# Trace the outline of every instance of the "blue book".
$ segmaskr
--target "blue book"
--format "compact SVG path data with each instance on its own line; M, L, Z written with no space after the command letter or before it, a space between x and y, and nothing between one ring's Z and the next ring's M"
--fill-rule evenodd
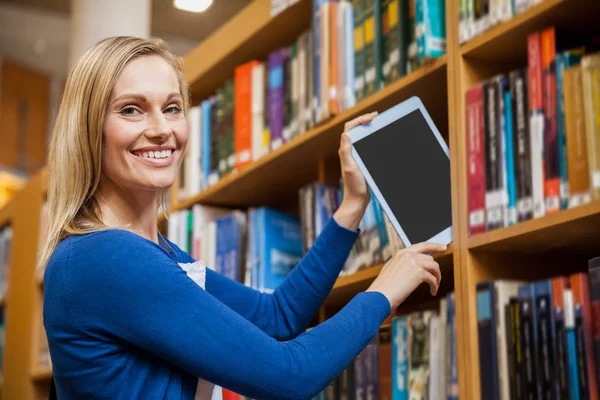
M575 327L575 317L574 302L572 296L572 292L570 289L564 291L564 308L565 332L567 348L567 363L569 382L570 400L579 400L581 397L579 381L579 372L577 360L577 349Z
M217 219L217 239L216 246L217 252L216 256L217 266L217 271L223 275L233 280L237 281L241 281L241 265L242 259L241 255L242 247L242 232L243 214L240 212L234 212L231 214Z
M409 321L409 317L405 316L392 318L392 400L408 400L409 396L408 385L409 364L408 361L408 347Z
M415 0L415 31L419 33L416 38L417 46L417 56L419 59L434 58L438 58L446 53L446 43L445 4L445 0Z
M510 89L508 80L503 80L501 86L504 98L503 105L505 145L506 180L508 197L507 216L507 220L508 226L516 224L517 220L516 195L516 183L514 159L514 147L513 140L514 136L513 132L512 109L512 102Z
M259 246L258 253L259 257L258 266L258 289L265 292L272 292L280 285L288 274L298 263L302 256L302 239L300 222L298 218L269 208L258 208L256 216L255 232L258 236Z
M206 189L208 186L208 179L210 172L211 140L211 104L211 100L206 100L202 102L202 160L202 189Z

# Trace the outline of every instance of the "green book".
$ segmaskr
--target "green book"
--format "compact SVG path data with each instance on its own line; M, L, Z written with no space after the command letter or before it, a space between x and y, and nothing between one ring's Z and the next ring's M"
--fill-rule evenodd
M354 50L355 58L354 56L355 70L355 85L354 89L357 103L361 101L365 96L365 59L364 44L365 40L364 27L364 0L353 0L354 18Z
M383 84L382 75L382 51L381 22L381 0L365 0L365 6L364 21L365 32L364 36L365 40L365 82L366 86L365 91L365 96L369 96L382 88Z
M388 77L388 82L392 82L407 74L407 66L409 39L409 0L391 0L388 7L389 29L389 34L388 43L390 54L389 58L390 66L390 71Z

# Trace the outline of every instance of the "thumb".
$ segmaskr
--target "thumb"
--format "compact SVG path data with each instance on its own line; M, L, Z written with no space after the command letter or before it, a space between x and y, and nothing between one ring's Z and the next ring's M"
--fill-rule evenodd
M351 163L354 161L352 155L352 145L351 140L348 134L347 133L343 133L341 139L340 150L339 152L340 158L343 163Z

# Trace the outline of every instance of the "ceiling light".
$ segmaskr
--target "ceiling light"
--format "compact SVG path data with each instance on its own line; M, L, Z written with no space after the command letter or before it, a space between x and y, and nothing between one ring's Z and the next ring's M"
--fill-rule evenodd
M185 11L194 12L198 13L203 12L210 7L213 1L211 0L174 0L174 7Z

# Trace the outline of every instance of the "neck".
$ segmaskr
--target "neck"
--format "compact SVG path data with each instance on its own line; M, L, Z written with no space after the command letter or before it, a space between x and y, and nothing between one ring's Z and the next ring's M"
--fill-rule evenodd
M153 242L158 243L157 214L159 193L150 191L129 191L119 187L107 179L102 179L99 188L99 204L103 223L110 228L126 228Z

